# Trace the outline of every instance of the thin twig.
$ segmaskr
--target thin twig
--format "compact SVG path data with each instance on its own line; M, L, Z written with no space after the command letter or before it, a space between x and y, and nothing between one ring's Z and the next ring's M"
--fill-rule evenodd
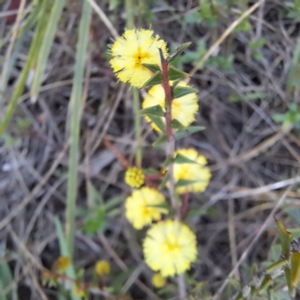
M85 0L89 2L89 3L95 11L99 16L103 22L109 30L112 35L115 38L113 39L118 39L119 37L119 36L116 30L113 25L107 17L105 13L103 11L96 3L94 0Z
M4 62L2 70L2 75L0 83L0 92L2 93L4 90L6 82L6 78L8 69L9 68L10 60L15 42L17 37L18 31L21 21L23 12L26 4L26 0L22 0L20 4L15 24L12 31L12 35L5 57L3 61Z
M41 189L48 181L64 157L68 149L70 143L66 143L63 149L58 156L47 173L46 173L40 181L38 185L33 189L31 193L29 193L21 203L12 210L10 214L5 217L0 223L0 230L7 226L11 220L15 217L27 206L38 193Z

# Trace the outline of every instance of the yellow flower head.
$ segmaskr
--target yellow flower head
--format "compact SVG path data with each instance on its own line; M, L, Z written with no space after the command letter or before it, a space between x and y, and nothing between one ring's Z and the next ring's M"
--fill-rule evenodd
M96 263L95 267L95 271L98 275L103 276L101 275L106 275L110 273L110 269L111 269L109 262L105 260L100 260Z
M152 283L154 287L159 288L163 287L165 285L166 281L166 279L160 274L162 273L157 272L159 273L155 273L152 277Z
M73 287L73 292L75 296L82 298L86 295L86 291L83 286L82 286L78 284L74 284Z
M122 36L113 43L111 50L112 58L110 63L118 79L123 82L129 82L132 86L141 87L151 78L152 72L143 66L141 64L152 64L161 65L160 61L159 48L162 49L165 58L168 54L168 53L165 41L161 40L159 36L154 34L153 30L141 29L133 29L129 30L126 30Z
M144 176L143 171L139 168L134 166L127 169L125 175L125 181L129 186L139 188L144 182Z
M199 107L196 93L192 93L181 97L173 99L172 104L172 119L177 119L182 125L186 127L190 125L195 119L195 115L197 112ZM142 104L143 109L154 106L159 105L162 107L163 111L165 111L165 95L163 87L160 85L154 85L148 92ZM151 125L155 130L160 131L160 129L151 121L149 117L146 117L146 121L151 122ZM183 80L177 85L183 87L189 87Z
M193 180L197 182L186 185L177 187L176 190L177 193L182 194L186 192L204 192L208 185L211 175L210 169L206 166L207 162L206 158L198 153L195 149L190 148L188 149L180 149L175 151L175 155L180 154L185 157L196 162L195 164L191 163L174 163L174 176L175 182L179 181L180 179L185 180Z
M133 226L134 228L139 229L155 220L159 220L162 213L167 213L167 209L161 207L157 207L157 206L165 203L165 198L163 194L156 190L148 187L142 187L141 189L133 191L131 195L126 199L125 205L126 213L126 217Z
M54 263L53 268L56 271L64 271L69 267L70 263L70 258L66 256L59 256Z
M195 261L197 256L196 237L189 227L178 221L166 220L167 221L160 222L152 226L147 232L147 234L143 244L144 257L147 264L155 271L159 271L163 277L179 274L184 272L190 268L191 263Z

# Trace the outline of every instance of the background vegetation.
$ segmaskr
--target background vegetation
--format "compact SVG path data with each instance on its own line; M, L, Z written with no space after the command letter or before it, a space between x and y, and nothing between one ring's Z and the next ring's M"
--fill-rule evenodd
M90 289L90 299L101 299L110 295L123 299L175 299L177 282L170 279L165 287L159 290L153 288L151 282L152 273L142 260L141 241L145 232L135 232L123 216L123 203L130 190L123 180L124 171L116 153L121 152L130 162L141 161L144 168L157 166L157 157L163 158L164 151L150 147L158 135L133 111L138 109L142 94L118 83L109 65L108 44L130 26L152 28L174 49L179 44L191 41L192 45L176 62L176 66L192 74L191 83L198 91L200 109L197 115L197 125L206 126L205 130L180 140L182 147L192 146L208 158L213 177L209 187L204 194L191 195L188 219L197 236L199 248L199 259L185 278L191 299L231 299L272 261L276 261L280 255L278 232L273 216L280 220L297 238L300 221L298 188L300 157L299 124L300 44L299 39L300 1L250 1L246 0L150 1L129 0L125 1L25 0L1 1L0 2L0 103L1 107L0 188L0 299L69 299L66 290L42 285L42 269L51 268L59 255L70 255L74 259L67 276L91 283L95 281L94 266L100 258L111 262L111 274L100 284L106 287L105 291ZM257 299L291 299L281 281L273 295L262 292Z

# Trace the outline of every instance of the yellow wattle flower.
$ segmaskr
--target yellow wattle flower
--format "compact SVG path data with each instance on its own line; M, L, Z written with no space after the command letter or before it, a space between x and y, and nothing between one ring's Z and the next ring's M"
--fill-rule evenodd
M109 262L105 260L100 260L96 263L95 268L95 272L99 275L101 276L106 275L110 273L110 269L111 269Z
M125 31L121 37L115 41L111 48L111 52L112 58L110 63L118 79L123 82L129 82L132 86L141 87L150 79L153 73L141 64L152 64L161 65L159 52L158 48L162 49L165 58L168 54L166 43L158 35L154 35L153 30L141 29L131 29Z
M125 181L129 186L139 188L144 182L144 175L142 169L139 168L134 166L135 167L130 167L126 170L125 177Z
M83 287L78 284L75 283L73 286L73 291L74 295L76 295L78 297L82 298L86 295L86 291Z
M181 97L173 99L172 104L172 119L177 119L184 127L188 127L195 120L195 116L199 108L197 95L196 93L192 93ZM162 107L163 111L165 111L165 95L163 87L160 85L154 85L148 92L142 104L143 109L158 105ZM151 121L149 117L146 117L146 121L151 122L151 125L155 130L160 131L160 129ZM190 87L182 80L177 86L186 87ZM165 122L164 118L161 119Z
M157 272L159 273L155 273L152 277L152 283L154 287L159 288L163 287L165 285L166 281L166 279L160 274L162 273Z
M53 269L56 271L66 271L67 267L68 268L70 264L70 258L66 256L59 256L56 260L53 265Z
M152 270L160 272L163 277L170 276L177 274L183 273L189 269L191 265L191 263L195 261L197 256L196 237L195 235L188 226L178 221L166 220L153 225L147 232L143 245L143 249L145 261Z
M135 229L140 229L149 224L153 221L161 219L161 214L165 214L168 212L167 209L157 206L164 204L166 201L164 195L158 191L154 189L147 187L143 187L138 190L134 190L130 196L126 198L125 206L125 210L126 210L125 214L128 221L132 224Z
M203 192L207 187L209 183L211 176L210 169L206 166L207 162L206 158L198 153L195 149L189 148L187 149L180 149L175 151L174 158L178 154L180 154L196 162L197 163L184 163L180 164L175 162L173 171L175 182L179 181L180 179L187 180L193 180L197 182L189 184L182 186L176 187L176 192L180 194L187 192Z

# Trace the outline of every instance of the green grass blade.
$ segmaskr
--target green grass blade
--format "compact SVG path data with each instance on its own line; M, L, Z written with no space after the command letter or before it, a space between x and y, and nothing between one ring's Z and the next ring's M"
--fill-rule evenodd
M48 3L47 1L43 1L41 6L36 8L41 11L38 20L37 26L27 57L27 59L23 68L20 75L12 96L8 105L6 111L0 124L0 137L4 133L9 123L16 108L18 100L22 93L23 92L30 68L35 64L36 57L40 47L41 39L43 36L44 30L47 20L44 15L47 13ZM35 13L35 10L32 12Z
M91 7L88 2L84 1L83 8L79 28L79 35L76 50L75 67L75 71L73 79L73 83L70 107L70 152L68 166L69 166L68 175L67 201L66 216L66 236L70 257L72 258L74 243L74 234L77 190L78 164L79 155L78 151L79 143L80 116L81 114L81 100L84 75L85 62L88 42L91 18Z
M47 21L47 25L39 51L38 56L37 63L32 84L31 89L31 96L33 101L35 101L39 93L40 88L42 83L44 71L45 71L46 65L57 28L65 3L65 0L56 0L52 5L52 9L49 18L45 18ZM48 2L47 0L43 2Z

